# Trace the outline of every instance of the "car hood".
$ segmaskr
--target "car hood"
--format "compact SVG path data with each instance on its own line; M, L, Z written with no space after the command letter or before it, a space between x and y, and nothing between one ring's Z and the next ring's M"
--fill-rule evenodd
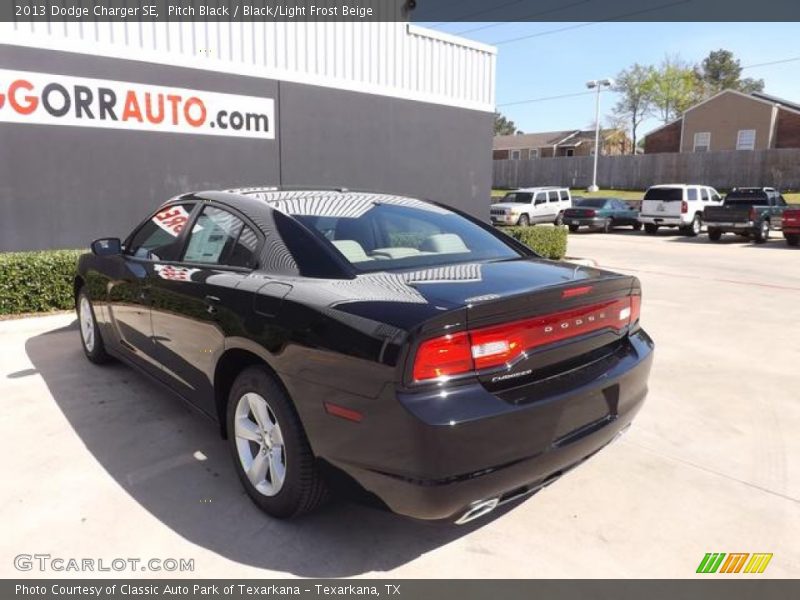
M507 209L505 208L514 209L518 209L526 207L530 207L532 205L529 203L513 203L507 202L505 203L495 203L491 205L491 209Z

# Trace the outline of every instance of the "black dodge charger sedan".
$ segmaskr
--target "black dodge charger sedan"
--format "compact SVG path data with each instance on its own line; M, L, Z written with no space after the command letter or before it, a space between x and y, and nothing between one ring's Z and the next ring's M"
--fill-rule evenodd
M645 398L654 344L639 324L641 289L635 277L543 259L505 234L452 208L412 198L344 190L287 190L248 188L185 194L162 205L123 241L111 237L92 242L92 252L81 257L74 283L82 346L88 359L99 364L116 357L154 377L218 423L230 446L236 471L251 499L271 516L289 517L311 510L325 499L331 481L356 483L398 513L424 519L473 520L505 502L537 491L609 443L628 426Z

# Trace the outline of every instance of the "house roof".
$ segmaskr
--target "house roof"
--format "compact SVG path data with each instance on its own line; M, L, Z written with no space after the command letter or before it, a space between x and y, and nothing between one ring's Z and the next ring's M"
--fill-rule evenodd
M800 112L800 104L775 96L767 94L760 92L753 92L751 95L756 98L758 98L773 103L781 105L783 107Z
M493 142L493 149L498 150L508 149L537 148L554 145L578 131L576 130L568 130L564 131L554 131L513 135L495 136Z
M551 147L557 145L561 147L575 147L586 141L594 141L595 130L566 130L564 131L556 131L513 135L495 136L493 142L493 150ZM601 131L601 136L606 137L616 130L605 129Z

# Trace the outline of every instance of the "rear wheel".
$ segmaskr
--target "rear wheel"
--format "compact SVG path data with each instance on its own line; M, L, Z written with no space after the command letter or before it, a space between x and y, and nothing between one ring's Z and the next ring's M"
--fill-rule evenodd
M612 231L613 227L613 220L611 219L606 219L602 227L603 232L605 233L609 233Z
M769 237L770 231L770 222L764 219L755 234L754 241L759 244L767 242Z
M86 357L92 362L96 364L103 364L108 362L112 359L106 352L103 340L98 327L91 302L85 288L82 288L79 292L76 301L76 310L78 317L82 346Z
M800 242L800 234L789 234L788 232L785 236L786 241L789 246L797 246Z
M559 212L556 217L554 223L554 225L559 226L563 225L563 212Z
M708 231L708 236L710 241L714 241L715 242L720 241L723 232L721 231L722 230L709 228Z
M270 515L279 518L293 517L313 510L327 498L327 492L300 421L291 402L273 377L263 367L249 367L239 374L230 391L227 410L227 422L228 440L237 474L247 493L257 506Z
M691 237L695 237L701 233L702 227L702 222L701 218L699 214L695 214L690 225L682 230L684 234Z
M644 227L646 233L652 235L656 234L658 232L659 226L655 224L646 223Z
M577 232L579 230L579 226L578 225L570 224L568 227L569 231L573 233Z
M639 231L642 229L642 225L641 223L637 221L638 222L633 223L632 227L634 231Z
M517 225L525 227L529 226L530 222L529 216L525 214L524 214L519 217Z

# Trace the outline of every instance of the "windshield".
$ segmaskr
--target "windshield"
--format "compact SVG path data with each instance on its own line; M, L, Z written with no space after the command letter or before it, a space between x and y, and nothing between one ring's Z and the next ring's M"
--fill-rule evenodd
M290 212L295 218L320 236L357 269L363 271L382 271L453 264L458 263L503 260L518 258L523 255L507 243L500 236L445 208L411 199L404 199L404 205L384 203L354 199L350 204L346 198L318 198L313 204L312 214L300 214L305 211Z
M516 192L507 194L498 202L503 203L525 203L530 204L532 200L532 193L528 192Z
M668 201L679 201L683 200L683 188L649 188L644 197L645 201L649 200Z
M591 199L583 199L573 202L573 204L579 207L594 208L603 208L608 200L604 198L593 198Z

